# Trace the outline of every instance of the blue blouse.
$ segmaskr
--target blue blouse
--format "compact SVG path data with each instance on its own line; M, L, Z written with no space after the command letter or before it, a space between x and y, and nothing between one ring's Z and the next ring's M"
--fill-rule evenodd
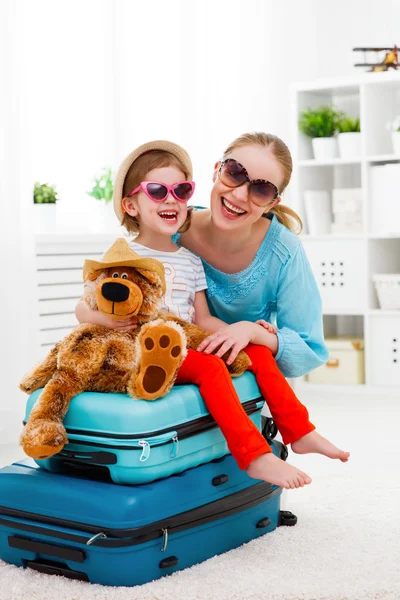
M271 224L257 253L250 265L238 273L230 274L218 270L202 259L208 285L207 296L210 312L228 324L243 320L254 321L261 319L276 323L279 348L275 358L280 369L286 377L300 377L328 361L328 351L324 343L321 300L314 276L299 237L284 226L273 215ZM176 242L180 236L174 236Z

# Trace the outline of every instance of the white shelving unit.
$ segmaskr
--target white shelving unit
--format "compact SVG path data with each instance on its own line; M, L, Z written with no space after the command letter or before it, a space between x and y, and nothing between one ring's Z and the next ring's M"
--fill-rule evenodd
M400 187L382 194L382 204L377 206L376 195L372 196L371 185L372 169L377 166L400 163L400 156L392 154L391 135L386 124L400 114L400 72L358 74L354 77L295 84L291 90L291 124L292 132L291 147L294 163L294 169L291 187L291 204L300 215L305 225L302 241L315 275L323 302L325 336L350 335L365 337L365 384L352 386L328 385L314 385L305 381L298 382L298 388L310 391L342 393L347 392L365 392L400 395L400 310L385 311L380 309L372 278L375 273L400 273ZM328 161L314 161L311 140L298 131L298 121L301 111L317 107L323 104L332 105L353 117L359 117L361 123L362 155L352 160L338 158ZM362 232L340 234L309 235L304 206L304 190L327 190L331 196L334 188L362 188ZM383 218L390 222L386 231L379 224ZM393 214L393 200L398 200L397 208ZM391 197L392 209L385 212Z

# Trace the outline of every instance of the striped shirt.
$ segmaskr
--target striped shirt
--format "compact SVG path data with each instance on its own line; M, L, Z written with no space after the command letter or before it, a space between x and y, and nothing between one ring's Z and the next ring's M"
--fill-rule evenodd
M195 293L207 289L207 285L203 266L200 258L182 246L176 252L169 252L154 250L130 240L129 244L132 250L143 257L153 258L159 261L164 265L166 284L166 292L162 299L162 308L190 323L194 322L195 311L194 307Z

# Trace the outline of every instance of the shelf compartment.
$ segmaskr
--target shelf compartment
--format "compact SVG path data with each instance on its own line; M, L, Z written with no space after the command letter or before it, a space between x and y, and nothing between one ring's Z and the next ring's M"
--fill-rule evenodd
M333 314L341 313L354 314L363 314L366 308L366 247L363 240L344 240L339 244L333 240L320 241L304 240L303 244L320 291L323 305L323 312Z
M368 364L369 364L369 383L376 386L387 386L400 385L400 312L398 315L386 314L371 314L369 317L369 334L370 344Z

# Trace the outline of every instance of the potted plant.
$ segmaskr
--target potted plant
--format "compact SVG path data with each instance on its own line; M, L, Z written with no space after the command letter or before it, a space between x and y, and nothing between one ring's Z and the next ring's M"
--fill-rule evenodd
M315 160L330 160L337 157L337 141L335 136L338 130L338 122L341 115L331 106L322 105L315 109L310 109L302 112L298 123L300 131L307 136L312 138L312 144Z
M388 129L391 131L393 152L395 155L400 156L400 115L397 115L392 121L387 124Z
M104 167L93 179L93 188L86 193L96 201L91 211L91 228L95 231L109 231L114 229L118 226L118 222L114 213L112 201L113 195L113 180L112 169L108 167Z
M339 155L341 158L350 159L361 156L361 142L360 123L360 119L358 118L353 119L344 114L338 121L338 141Z
M111 168L104 167L101 171L93 180L93 188L86 193L97 200L103 200L107 205L111 202L113 195L113 189L112 172Z
M34 228L37 233L48 233L54 231L56 227L56 204L58 200L58 194L54 185L50 185L46 183L42 184L38 182L35 182L33 192L34 214Z

